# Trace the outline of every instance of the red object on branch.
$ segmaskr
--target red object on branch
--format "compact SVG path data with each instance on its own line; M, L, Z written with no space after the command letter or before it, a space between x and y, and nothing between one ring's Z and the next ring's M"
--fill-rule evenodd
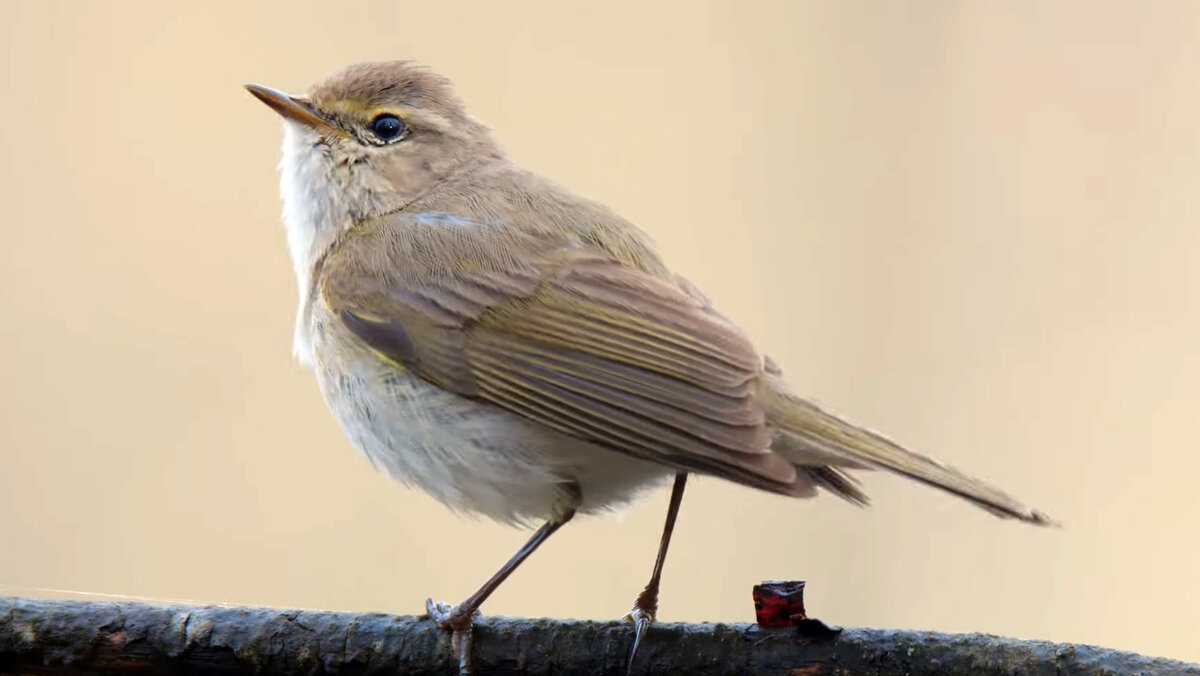
M830 627L818 620L808 618L803 601L804 581L765 581L761 584L755 585L752 592L758 626L768 628L794 627L807 637L815 639L831 638L841 632L841 629Z
M754 600L757 625L764 627L780 627L795 626L798 621L807 619L803 601L804 581L766 581L753 587L752 595Z

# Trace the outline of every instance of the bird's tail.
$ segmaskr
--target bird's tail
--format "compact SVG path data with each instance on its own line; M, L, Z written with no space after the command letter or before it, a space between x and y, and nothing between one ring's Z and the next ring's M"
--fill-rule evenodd
M959 496L1003 518L1012 518L1038 525L1058 525L1042 512L1029 508L1000 490L929 457L909 451L882 436L852 424L822 410L812 403L777 387L769 387L767 392L768 420L772 424L821 456L831 459L840 458L845 466L865 466L890 470Z

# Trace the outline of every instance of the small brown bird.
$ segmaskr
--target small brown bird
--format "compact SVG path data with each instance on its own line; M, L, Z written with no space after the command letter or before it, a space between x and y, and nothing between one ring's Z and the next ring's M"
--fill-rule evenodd
M281 174L283 215L301 298L294 339L296 355L315 372L323 396L354 446L377 466L404 484L418 486L454 510L476 512L508 524L543 523L526 545L475 593L456 606L428 601L428 613L454 634L461 670L469 671L471 623L479 607L515 568L574 514L603 512L675 477L667 519L651 578L627 618L635 622L634 650L656 613L661 569L688 473L709 475L780 495L806 499L823 490L860 505L868 502L847 470L887 469L959 496L997 515L1045 525L1050 519L998 490L820 409L788 389L778 368L694 286L668 268L645 233L603 205L579 196L513 163L486 127L469 115L447 80L410 61L353 65L319 83L303 97L252 84L247 89L285 118Z

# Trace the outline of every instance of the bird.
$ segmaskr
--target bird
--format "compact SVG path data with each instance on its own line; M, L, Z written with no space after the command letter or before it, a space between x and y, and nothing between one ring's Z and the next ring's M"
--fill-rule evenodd
M457 605L427 600L426 611L451 634L460 672L471 673L471 629L482 604L527 557L576 514L604 514L671 482L668 514L650 579L625 618L635 625L629 665L657 613L661 572L689 474L710 476L788 498L811 498L824 491L858 505L869 504L853 472L887 470L957 496L996 515L1042 526L1057 523L996 488L833 413L792 390L779 367L695 285L671 269L648 234L609 207L518 165L490 130L470 113L450 80L415 60L350 64L297 95L253 83L244 87L284 119L279 179L286 238L300 297L293 338L295 357L313 372L325 402L355 449L398 482L420 489L453 510L536 531L493 577Z

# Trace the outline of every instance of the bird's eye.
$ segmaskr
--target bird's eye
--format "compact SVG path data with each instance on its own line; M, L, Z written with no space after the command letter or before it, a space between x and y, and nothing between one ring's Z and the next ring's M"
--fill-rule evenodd
M370 127L375 136L382 141L387 142L396 140L402 136L406 128L405 123L396 115L384 113L377 116L370 122Z

